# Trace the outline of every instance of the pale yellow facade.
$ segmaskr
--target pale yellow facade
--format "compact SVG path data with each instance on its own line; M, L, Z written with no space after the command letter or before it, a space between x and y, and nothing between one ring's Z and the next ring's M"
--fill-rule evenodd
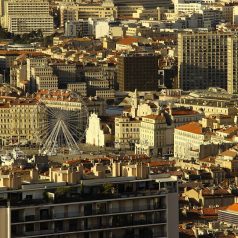
M67 21L77 21L80 19L97 18L102 18L112 19L117 18L117 7L111 4L107 5L106 4L98 5L83 5L69 4L65 3L67 4L61 4L60 9L61 22L61 26L64 26Z
M165 117L161 115L150 115L142 118L142 120L140 130L140 141L137 145L136 143L135 153L138 154L145 154L149 156L156 156L166 154L171 154L173 150L173 135L174 129L173 125L167 125Z
M36 103L37 102L21 101L16 102L12 103L8 102L1 105L0 108L0 144L4 145L11 144L19 143L23 142L28 141L36 142L38 138L39 134L39 129L43 119L43 115L40 115L40 109Z
M32 31L36 31L40 29L44 35L49 35L53 33L54 26L53 25L53 17L49 13L49 2L45 0L38 0L34 1L26 0L9 0L4 2L4 14L2 17L2 24L4 28L8 29L8 31L17 34L21 34L28 33Z
M132 148L134 144L139 142L140 134L139 130L141 121L133 119L129 117L125 117L121 116L123 117L116 117L115 120L115 147L118 148L123 148L132 149Z

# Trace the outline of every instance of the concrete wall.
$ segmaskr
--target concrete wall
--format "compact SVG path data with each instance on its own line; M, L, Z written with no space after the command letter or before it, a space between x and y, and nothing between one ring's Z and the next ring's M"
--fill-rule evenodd
M8 236L8 217L7 208L0 208L0 237L3 238L9 238L11 237L10 233Z
M169 204L167 215L168 217L167 225L168 223L167 233L167 237L170 238L179 238L179 233L178 229L179 221L179 215L178 210L179 212L178 199L178 194L168 194L167 197L167 204Z

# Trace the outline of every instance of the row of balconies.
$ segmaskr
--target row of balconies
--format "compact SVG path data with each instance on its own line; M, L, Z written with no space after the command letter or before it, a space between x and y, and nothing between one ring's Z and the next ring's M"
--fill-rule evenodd
M19 237L36 236L42 234L48 235L54 233L69 233L76 232L74 233L81 232L93 232L97 231L98 232L103 230L104 231L116 230L117 228L121 229L137 227L142 227L159 225L161 226L166 224L166 220L165 217L154 218L152 217L146 217L143 219L137 219L137 214L135 217L131 217L131 214L126 216L120 217L120 216L115 219L111 219L103 220L100 218L93 221L89 221L88 219L68 221L56 222L44 223L42 226L31 223L31 226L28 224L12 227L12 233L13 237ZM165 235L165 229L164 229L163 238Z
M82 218L86 216L88 217L92 217L100 215L101 216L106 216L120 214L127 214L128 212L135 213L143 211L158 210L165 210L166 208L165 204L160 204L162 205L156 204L152 205L148 204L149 205L139 206L133 206L123 207L123 209L117 208L111 208L107 209L103 207L96 209L90 209L88 206L85 210L84 207L81 211L69 212L56 212L53 210L44 210L47 212L40 214L41 213L36 211L35 210L36 214L28 215L24 215L24 210L19 212L13 211L11 217L12 223L18 223L34 221L50 220L55 219L55 220L65 218Z

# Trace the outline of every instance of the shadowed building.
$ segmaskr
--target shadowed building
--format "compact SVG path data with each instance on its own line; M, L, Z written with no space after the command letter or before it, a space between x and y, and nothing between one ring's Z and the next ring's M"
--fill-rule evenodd
M178 34L178 73L179 87L185 90L196 89L204 89L210 87L219 87L227 90L227 39L230 33L210 32L205 33L182 33Z
M153 91L158 89L158 57L154 55L146 54L132 54L130 55L123 55L119 57L118 62L118 78L119 90L124 91L133 91L136 89L139 91Z

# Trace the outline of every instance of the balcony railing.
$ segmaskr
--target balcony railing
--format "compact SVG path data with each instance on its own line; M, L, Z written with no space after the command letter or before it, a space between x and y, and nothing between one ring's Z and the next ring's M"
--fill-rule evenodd
M12 223L31 222L35 221L52 220L70 218L81 218L81 219L85 218L89 216L107 216L119 214L137 213L142 212L149 211L164 210L166 206L160 205L162 206L155 205L155 206L148 204L149 205L139 206L131 206L120 208L112 208L106 209L106 211L105 212L101 212L97 209L93 209L93 210L87 212L86 214L81 212L68 212L70 213L66 214L63 212L58 213L52 212L46 215L46 214L39 216L41 215L34 215L22 217L17 218L13 216L12 219Z

